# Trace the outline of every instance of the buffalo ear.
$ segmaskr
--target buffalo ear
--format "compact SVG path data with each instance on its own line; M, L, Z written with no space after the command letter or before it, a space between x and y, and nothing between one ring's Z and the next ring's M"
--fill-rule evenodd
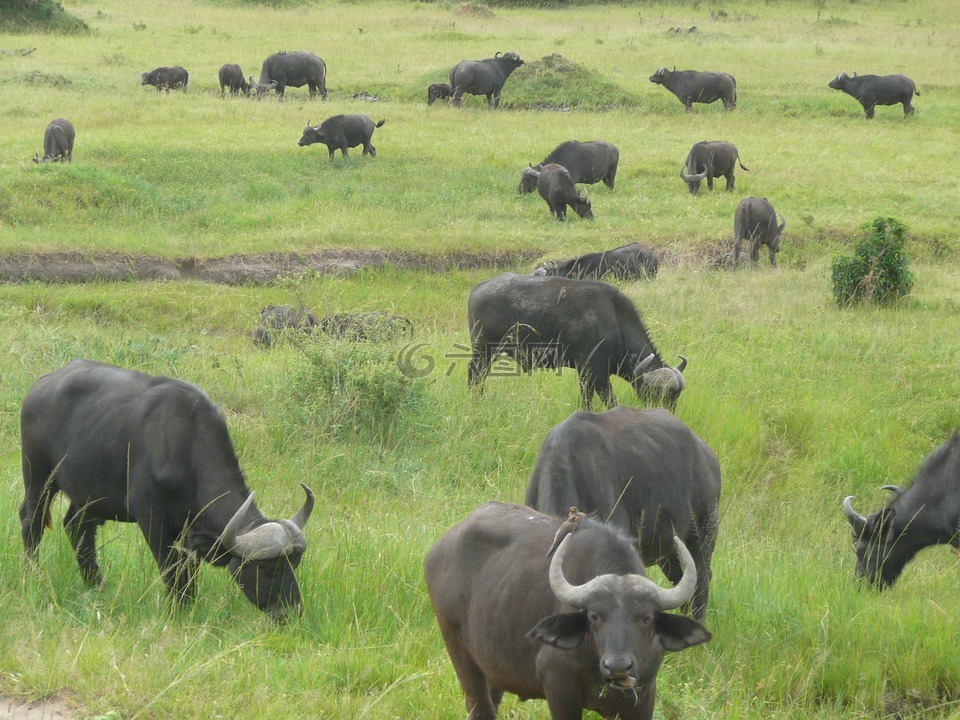
M703 625L689 617L658 611L655 615L655 625L661 643L666 650L673 652L701 644L710 640L713 636Z
M527 634L528 638L565 650L573 650L581 644L588 629L587 613L581 612L550 615L543 619L532 629Z

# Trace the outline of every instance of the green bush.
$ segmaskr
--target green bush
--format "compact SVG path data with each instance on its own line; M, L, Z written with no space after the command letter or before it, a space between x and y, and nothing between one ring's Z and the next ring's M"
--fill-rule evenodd
M322 431L338 437L347 438L357 435L387 437L394 418L403 410L414 408L424 395L426 380L408 376L397 366L395 350L381 344L326 340L318 344L308 343L300 346L302 361L290 378L292 411Z
M887 305L910 293L913 283L913 276L909 269L909 259L904 249L904 244L907 238L907 228L895 218L879 217L862 227L863 237L856 246L854 256L836 256L832 264L832 279L834 299L840 307L859 303Z
M21 33L50 32L72 34L85 34L90 32L86 23L65 11L58 0L0 0L0 32Z

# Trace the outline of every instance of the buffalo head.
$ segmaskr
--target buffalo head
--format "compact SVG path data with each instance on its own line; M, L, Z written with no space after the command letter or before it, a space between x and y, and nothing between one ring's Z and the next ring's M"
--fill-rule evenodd
M679 365L675 367L664 366L650 369L656 359L655 354L651 353L645 357L639 360L634 369L632 385L639 396L655 401L663 400L671 407L675 405L680 395L685 388L685 380L682 373L687 363L687 358L681 355Z
M896 510L891 506L865 517L853 509L852 504L853 496L847 496L843 502L843 510L852 528L854 547L857 559L855 572L858 579L864 580L881 589L891 586L900 575L907 558L903 557L907 551L903 543L898 547L899 533L895 530ZM883 486L898 496L903 491L893 486Z
M664 612L679 607L690 601L695 590L697 575L693 559L681 540L675 537L674 542L682 567L682 579L671 589L662 588L643 574L618 575L612 574L601 575L581 585L572 585L564 575L563 564L566 550L572 536L568 534L559 544L549 566L549 585L559 602L576 610L571 613L561 613L544 618L527 634L530 638L564 650L574 650L589 635L598 657L600 675L610 689L631 692L637 685L644 686L654 678L666 651L676 651L708 641L712 635L703 626L689 618Z
M306 495L305 503L292 518L265 522L240 533L245 517L253 502L254 494L250 494L222 531L219 541L220 545L229 555L228 566L235 580L251 603L276 620L284 620L291 609L300 612L301 604L300 590L294 573L306 548L306 540L302 531L314 507L314 495L309 488L301 483Z
M701 184L707 175L707 171L706 167L702 173L689 173L687 167L683 167L680 172L680 176L688 185L691 194L697 194Z
M310 125L309 119L307 124L298 143L299 146L304 147L316 143L326 143L327 137L320 130L321 125L313 126Z
M520 183L517 189L517 193L530 193L537 189L537 181L540 175L539 165L536 169L531 165L527 168L523 169Z
M665 76L669 72L666 67L660 67L654 74L649 77L649 81L656 84L662 84Z

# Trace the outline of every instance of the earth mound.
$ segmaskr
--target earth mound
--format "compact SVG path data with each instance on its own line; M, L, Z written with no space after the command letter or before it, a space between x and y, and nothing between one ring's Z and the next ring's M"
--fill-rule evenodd
M555 53L544 57L537 61L528 61L511 75L504 88L501 105L508 108L562 110L581 109L597 111L640 106L640 98L604 78L598 73Z

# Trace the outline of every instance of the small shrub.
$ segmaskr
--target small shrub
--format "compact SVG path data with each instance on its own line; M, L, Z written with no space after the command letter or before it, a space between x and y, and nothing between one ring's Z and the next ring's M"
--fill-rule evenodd
M913 286L913 276L909 269L909 260L904 249L904 244L907 238L907 228L895 218L879 217L862 227L863 239L856 245L854 257L836 256L832 264L832 279L834 299L840 307L859 303L887 305L908 294Z
M393 420L404 409L413 407L423 396L426 386L425 380L408 376L397 365L394 350L384 345L343 341L301 345L302 362L289 379L291 410L296 414L306 413L305 421L339 437L374 435L387 436Z

